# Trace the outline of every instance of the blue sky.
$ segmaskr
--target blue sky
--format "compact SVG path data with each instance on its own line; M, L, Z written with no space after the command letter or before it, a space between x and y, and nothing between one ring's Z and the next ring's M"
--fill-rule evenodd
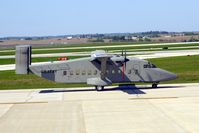
M77 34L96 33L131 32L138 32L155 30L176 31L199 31L199 7L198 9L199 1L197 0L97 0L35 0L1 0L0 13L0 37L11 36L31 36L54 35Z

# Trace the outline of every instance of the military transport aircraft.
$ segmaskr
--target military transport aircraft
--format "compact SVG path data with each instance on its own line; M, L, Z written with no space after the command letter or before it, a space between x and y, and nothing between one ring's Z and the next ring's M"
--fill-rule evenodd
M166 81L174 79L178 77L172 73L156 67L156 66L148 61L140 59L133 57L126 57L126 51L122 51L121 55L110 54L102 50L92 51L90 57L78 59L62 61L51 62L43 64L35 65L31 65L31 47L23 46L19 46L16 49L16 73L20 74L24 70L28 72L31 72L39 76L47 79L53 81L63 83L85 83L89 85L95 86L95 90L99 91L103 90L105 86L111 85L112 83L116 83L133 82L131 83L140 82L145 82L152 83L152 88L157 88L158 83L162 81ZM25 58L25 62L24 61ZM25 63L25 67L24 66Z

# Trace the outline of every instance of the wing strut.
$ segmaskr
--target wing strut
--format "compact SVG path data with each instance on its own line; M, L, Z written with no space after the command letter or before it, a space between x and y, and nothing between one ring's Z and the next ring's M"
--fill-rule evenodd
M108 58L101 58L101 72L100 76L101 74L101 79L105 79L106 78L106 74L107 62Z

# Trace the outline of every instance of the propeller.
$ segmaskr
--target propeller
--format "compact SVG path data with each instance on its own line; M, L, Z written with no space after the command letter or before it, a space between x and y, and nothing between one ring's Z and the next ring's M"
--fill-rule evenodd
M126 62L129 61L126 56L127 54L126 55L126 51L125 49L125 53L124 64L126 70Z
M126 70L126 62L130 61L129 60L127 57L126 49L125 52L123 49L122 52L122 56L124 56L124 59L123 64Z
M124 56L124 61L122 65L122 77L124 81L124 72L126 69L126 62L130 61L128 60L130 59L127 59L126 55L127 57L126 50L124 52L122 49L122 56Z

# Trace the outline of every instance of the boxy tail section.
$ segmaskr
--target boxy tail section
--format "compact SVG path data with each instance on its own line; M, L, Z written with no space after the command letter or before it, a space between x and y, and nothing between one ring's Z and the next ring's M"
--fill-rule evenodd
M29 71L29 67L31 64L31 59L32 49L30 45L18 45L20 46L16 46L16 50L15 61L15 66L16 74L29 74L30 70Z

